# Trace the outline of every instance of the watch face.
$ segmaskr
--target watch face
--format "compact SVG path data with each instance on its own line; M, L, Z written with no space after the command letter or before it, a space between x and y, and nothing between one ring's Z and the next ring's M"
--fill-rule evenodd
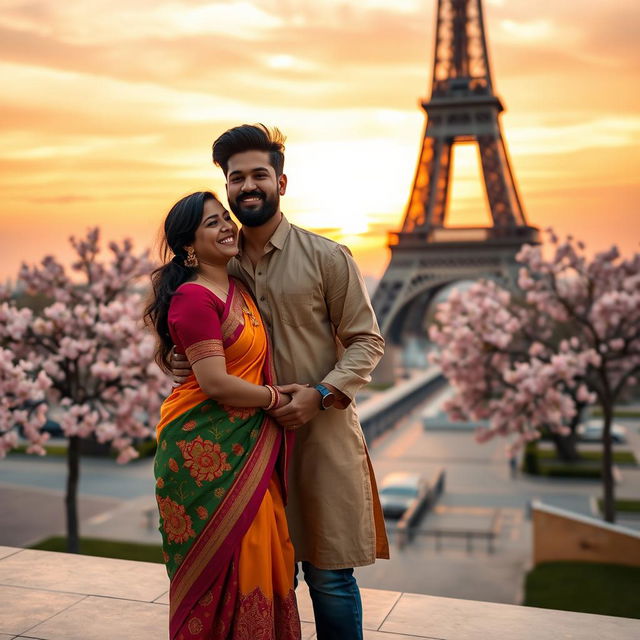
M321 401L322 405L325 409L330 407L334 404L335 397L333 393L329 393L323 396Z

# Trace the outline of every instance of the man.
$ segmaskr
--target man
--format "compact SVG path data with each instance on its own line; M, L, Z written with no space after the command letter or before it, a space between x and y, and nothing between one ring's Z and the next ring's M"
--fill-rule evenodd
M258 126L243 125L227 131L213 143L213 161L224 170L229 206L242 224L239 255L229 263L229 272L246 283L253 293L272 339L276 375L282 391L292 394L291 403L271 413L283 427L298 429L289 482L288 518L291 535L311 595L319 640L362 640L362 604L352 568L373 563L377 558L388 558L388 545L374 477L362 431L352 403L357 390L370 380L370 374L383 353L384 344L360 273L347 248L289 223L280 210L280 197L286 193L287 178L284 172L284 140L280 131Z

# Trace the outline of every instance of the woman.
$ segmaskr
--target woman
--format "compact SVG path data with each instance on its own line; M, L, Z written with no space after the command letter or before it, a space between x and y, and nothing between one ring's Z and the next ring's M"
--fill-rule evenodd
M273 386L268 341L257 307L240 282L227 277L226 264L237 252L238 229L220 202L209 191L188 195L173 206L165 221L164 254L174 256L152 274L153 298L144 316L158 334L157 363L168 372L171 348L186 354L195 373L164 401L157 430L158 446L155 462L156 490L163 544L163 554L170 580L170 636L172 640L222 639L245 640L294 640L300 638L300 626L293 587L294 555L285 518L283 498L291 436L269 418L264 410L275 408L291 400Z

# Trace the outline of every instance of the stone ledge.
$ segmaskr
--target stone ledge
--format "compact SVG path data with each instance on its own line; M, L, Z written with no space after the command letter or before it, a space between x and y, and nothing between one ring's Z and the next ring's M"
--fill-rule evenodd
M167 600L168 582L163 565L0 547L0 640L16 639L45 640L167 640L168 614ZM608 638L631 640L640 637L640 620L550 610L369 589L363 589L365 640L409 640L419 638L435 640L468 640L487 637L497 640L525 640L541 638L593 640ZM311 604L305 587L300 586L298 593L304 640L315 638Z

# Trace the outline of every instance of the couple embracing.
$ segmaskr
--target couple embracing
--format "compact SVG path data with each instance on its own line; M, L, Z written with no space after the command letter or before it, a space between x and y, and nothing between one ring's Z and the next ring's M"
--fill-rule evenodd
M383 342L359 271L347 248L289 223L280 210L280 198L286 191L283 136L260 125L243 125L226 131L213 144L213 160L225 172L228 204L243 226L240 232L223 204L210 192L193 193L175 204L164 221L165 263L152 275L153 295L145 316L158 335L157 362L182 381L164 402L157 430L158 446L155 463L156 489L165 562L170 579L170 640L299 640L300 625L294 591L299 562L311 595L319 640L362 640L362 603L352 569L388 557L388 546L372 468L353 404L357 389L366 384L383 351Z

